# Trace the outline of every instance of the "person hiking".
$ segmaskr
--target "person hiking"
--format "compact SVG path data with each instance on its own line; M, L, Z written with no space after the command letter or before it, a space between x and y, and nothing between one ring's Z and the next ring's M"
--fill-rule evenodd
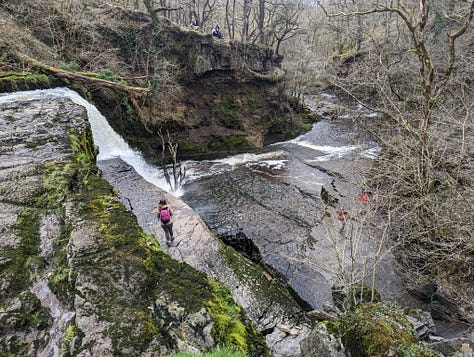
M174 239L173 232L173 220L172 222L173 211L165 199L161 199L156 209L157 214L158 218L161 222L161 225L165 233L166 241L167 245L170 247Z

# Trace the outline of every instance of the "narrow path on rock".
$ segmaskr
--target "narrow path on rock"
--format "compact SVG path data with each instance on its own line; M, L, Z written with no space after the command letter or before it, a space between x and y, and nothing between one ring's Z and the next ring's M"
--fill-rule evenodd
M161 246L174 259L185 262L196 269L205 273L210 277L225 284L229 288L237 303L243 307L249 317L260 331L266 331L266 340L275 357L298 356L300 349L299 342L309 334L311 327L307 322L301 309L283 285L276 279L269 281L262 268L255 265L237 253L233 258L238 257L237 268L231 266L222 252L228 248L214 236L196 212L174 196L146 181L136 173L134 169L120 159L104 161L99 161L98 166L102 171L102 175L114 188L118 192L121 202L134 213L141 227L156 236ZM175 238L173 246L167 248L165 236L154 210L161 198L165 198L174 210L173 227Z

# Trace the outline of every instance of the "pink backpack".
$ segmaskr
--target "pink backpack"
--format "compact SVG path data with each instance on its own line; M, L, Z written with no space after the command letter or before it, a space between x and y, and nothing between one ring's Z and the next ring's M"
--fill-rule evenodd
M169 210L166 208L162 209L161 209L159 214L160 220L164 223L166 223L170 221L171 217Z

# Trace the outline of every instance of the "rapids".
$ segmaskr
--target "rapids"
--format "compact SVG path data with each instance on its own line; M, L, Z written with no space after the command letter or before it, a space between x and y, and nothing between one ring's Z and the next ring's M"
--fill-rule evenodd
M379 149L373 139L351 119L355 116L365 115L369 120L377 116L373 113L365 113L356 106L350 114L332 118L325 118L314 125L311 131L292 140L274 144L253 152L215 160L187 161L183 163L186 168L186 178L182 187L172 193L193 208L220 238L266 268L270 274L286 282L303 309L320 309L332 304L332 286L341 284L351 272L349 264L354 263L359 271L365 271L372 261L367 259L377 248L376 241L370 240L365 231L349 231L352 226L337 219L337 209L361 209L357 200L364 177L364 170L370 166ZM171 191L160 168L150 165L140 152L131 148L112 128L96 108L75 92L66 88L0 94L0 104L8 102L65 97L86 108L95 143L99 147L98 163L115 158L122 159L147 181L167 192ZM376 286L384 299L399 302L402 306L417 304L405 293L393 257L387 252L377 267ZM51 316L62 316L50 333L54 343L48 354L57 355L59 343L56 339L73 316L60 305L43 278L38 278L32 290L50 311ZM323 199L323 192L328 192L337 202L333 207ZM335 103L337 98L322 94L325 101ZM361 261L354 260L350 253L354 247ZM449 325L445 330L451 333L458 330ZM134 193L137 197L145 195L137 189Z
M271 274L284 280L296 294L305 308L322 308L324 304L331 302L331 287L338 283L348 264L347 247L334 238L334 228L339 229L340 222L326 218L328 213L321 198L321 191L323 187L337 197L340 203L350 207L359 191L358 185L363 179L358 170L367 166L378 150L377 146L363 130L359 130L348 115L335 120L325 119L315 124L311 131L292 140L268 146L261 150L217 160L184 162L187 173L184 185L174 194L194 208L213 231L224 240L267 268ZM149 164L140 152L132 149L110 126L98 110L75 92L66 88L20 92L0 96L0 102L52 98L65 96L86 108L93 133L94 140L99 149L98 161L119 157L130 165L146 180L166 191L170 191L161 169ZM393 268L393 261L389 259L382 263L378 272L377 287L385 298L398 300L401 290L401 284ZM363 251L368 251L370 243L361 243ZM326 99L333 102L337 99L327 95Z
M286 281L305 309L319 309L332 304L332 287L343 283L342 275L350 274L350 246L347 241L349 234L340 235L342 224L336 218L336 208L328 206L321 197L322 188L339 201L336 206L350 210L353 205L360 205L357 200L364 178L362 173L368 168L379 149L370 136L356 125L348 116L332 119L326 118L314 125L311 131L292 140L271 145L255 152L233 156L223 159L186 163L187 179L183 186L181 199L195 209L211 229L224 241L265 267L274 276ZM383 298L403 303L403 286L394 270L395 262L388 253L377 268L376 285ZM363 272L364 265L371 264L368 258L377 247L367 236L365 231L355 232L357 241L357 257L361 258L357 268L361 281L368 283L369 271Z

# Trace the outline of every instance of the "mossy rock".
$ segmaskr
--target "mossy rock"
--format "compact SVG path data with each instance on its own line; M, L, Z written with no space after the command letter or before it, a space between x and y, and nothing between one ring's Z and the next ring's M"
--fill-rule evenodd
M365 303L355 307L341 316L337 325L345 348L354 356L365 357L379 356L420 357L431 357L438 356L435 352L421 344L416 338L414 330L412 326L400 309L393 305L388 303Z
M270 356L269 350L262 335L256 331L240 306L236 304L229 290L224 286L211 281L210 285L212 288L212 299L206 303L206 307L213 319L215 324L213 328L212 334L216 344L238 351L244 352L249 356Z
M351 287L338 286L334 286L331 288L332 292L332 296L335 306L342 311L345 311L356 305L364 303L377 303L382 301L381 296L377 289L374 287L363 285Z
M209 159L226 156L235 153L244 152L252 149L244 136L214 136L199 142L194 142L184 139L180 140L179 151L179 155L181 159Z
M13 73L6 76L0 77L0 92L13 92L17 91L34 89L49 88L52 84L51 78L44 74L31 73L25 74L19 74Z

